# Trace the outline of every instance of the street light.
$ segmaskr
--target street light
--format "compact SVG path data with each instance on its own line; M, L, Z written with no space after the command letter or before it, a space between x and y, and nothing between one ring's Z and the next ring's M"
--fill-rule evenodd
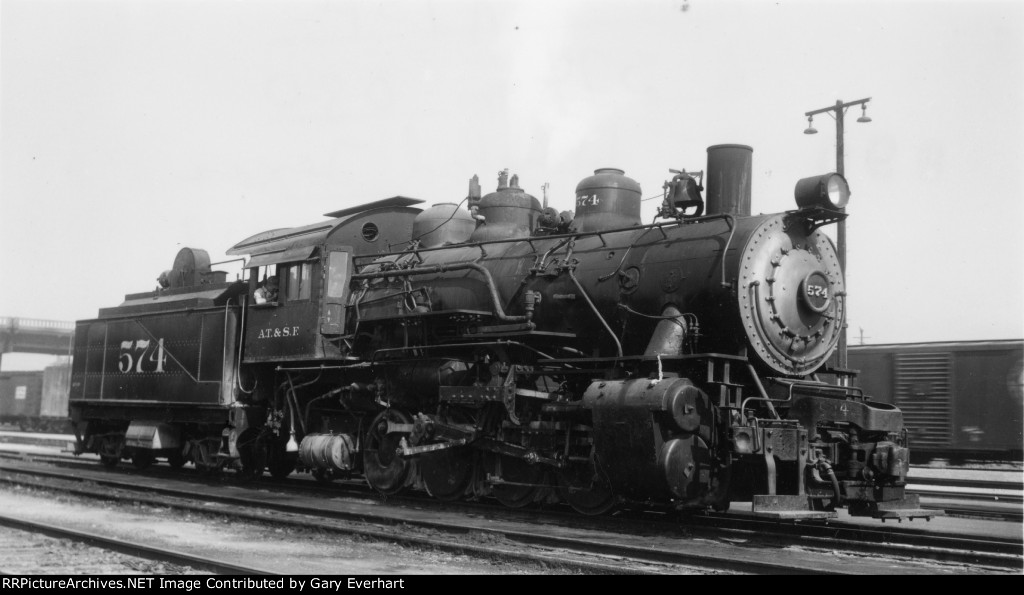
M804 134L816 134L817 130L813 128L813 116L822 113L828 113L836 120L836 172L841 176L845 177L844 166L844 119L845 111L850 107L857 105L862 106L862 116L856 120L860 123L865 123L873 121L866 114L866 104L870 101L871 97L845 103L841 100L837 100L834 106L814 110L804 113L808 118L808 128L804 130ZM845 220L840 219L837 224L837 248L840 267L845 276L846 270L846 233ZM847 337L845 325L840 331L838 346L838 369L846 370L848 364L847 351ZM846 210L843 208L839 208L841 212Z
M865 103L861 105L862 109L862 116L857 119L857 123L867 123L872 121L872 119L866 116L866 99Z

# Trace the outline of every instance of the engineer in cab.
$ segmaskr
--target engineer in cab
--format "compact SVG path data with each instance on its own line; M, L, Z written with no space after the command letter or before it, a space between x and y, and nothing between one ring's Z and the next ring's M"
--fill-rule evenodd
M276 302L278 294L278 280L276 275L268 277L264 283L254 292L254 297L256 304L263 304Z

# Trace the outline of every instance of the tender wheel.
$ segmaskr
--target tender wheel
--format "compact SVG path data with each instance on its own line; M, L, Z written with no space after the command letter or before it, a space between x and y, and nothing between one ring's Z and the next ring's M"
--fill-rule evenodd
M504 505L511 508L520 508L544 498L550 490L546 470L543 466L536 464L531 464L522 459L503 455L497 455L494 475L500 477L503 483L496 483L493 487L493 495Z
M132 456L132 464L135 469L140 470L145 470L153 464L154 460L154 456L150 451L142 449L136 449Z
M168 455L167 460L168 465L173 469L178 470L184 466L186 462L186 458L184 454L180 451L176 451Z
M108 436L102 438L99 449L100 461L103 466L107 468L114 468L120 463L123 446L123 436Z
M617 504L618 499L603 473L597 472L592 465L582 465L559 471L558 493L573 509L582 514L593 516L604 514L613 508Z
M406 428L411 428L412 420L407 414L396 409L389 409L380 413L371 423L366 435L363 455L364 473L368 483L375 490L386 495L396 494L409 485L414 469L413 462L398 456L396 452L402 439L409 435L408 430L388 432L389 424L399 424Z
M220 470L220 464L216 456L219 446L219 439L208 438L195 443L192 449L192 456L196 469L200 475L208 476L217 474Z

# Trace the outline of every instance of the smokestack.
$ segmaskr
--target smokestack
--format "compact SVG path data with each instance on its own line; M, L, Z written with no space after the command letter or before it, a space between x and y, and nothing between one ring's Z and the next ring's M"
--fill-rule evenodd
M752 147L738 144L723 144L707 147L708 159L706 186L706 215L727 214L749 216L751 212Z

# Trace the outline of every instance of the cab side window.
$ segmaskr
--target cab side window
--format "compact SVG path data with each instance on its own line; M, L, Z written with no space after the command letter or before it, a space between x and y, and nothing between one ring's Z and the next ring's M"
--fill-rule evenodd
M331 252L329 256L327 290L327 298L343 298L347 289L349 256L347 252Z
M285 273L283 276L285 280L285 295L287 301L302 300L309 300L311 295L312 273L312 264L307 262L291 264L285 267Z
M260 267L255 267L250 269L250 287L254 288L252 295L253 304L262 304L275 303L281 299L279 291L280 285L280 280L278 275L282 273L283 269L275 265Z

